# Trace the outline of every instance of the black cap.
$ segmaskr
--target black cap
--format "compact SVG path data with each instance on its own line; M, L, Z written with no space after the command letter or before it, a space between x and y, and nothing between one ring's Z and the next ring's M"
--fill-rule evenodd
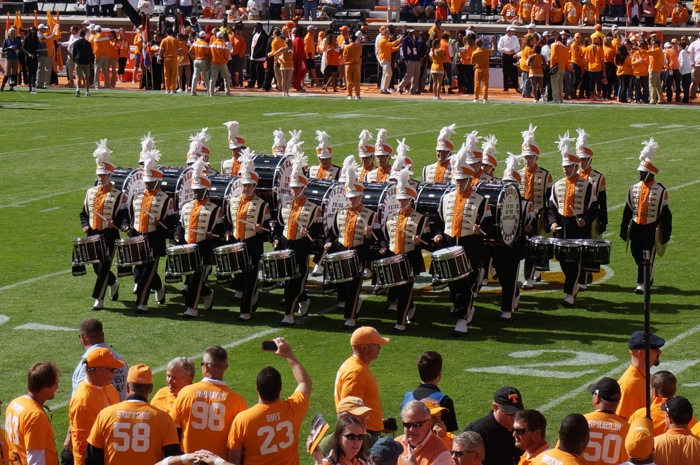
M263 24L260 22L256 22L255 25L255 27L261 28L262 29L263 28Z
M520 392L515 387L501 387L494 394L493 402L497 404L508 414L513 414L524 409Z
M621 398L621 390L617 381L608 377L604 377L596 383L588 386L588 391L606 401L615 402L619 402Z
M645 335L644 331L639 330L632 333L629 340L628 347L630 350L637 349L645 349ZM665 343L664 339L650 332L650 349L658 349L662 347Z
M398 459L404 450L402 444L389 437L384 436L378 439L371 448L370 453L370 457L375 458L381 457L382 461L381 463L392 464L397 463Z
M690 402L684 396L675 396L665 401L662 407L668 414L675 424L680 425L685 425L689 423L693 416L693 408Z

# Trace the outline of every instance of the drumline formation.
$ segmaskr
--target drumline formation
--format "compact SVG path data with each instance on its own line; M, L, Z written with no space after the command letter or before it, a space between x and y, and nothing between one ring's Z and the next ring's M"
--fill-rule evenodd
M411 178L413 166L405 140L399 141L393 163L388 162L394 150L386 141L387 130L379 129L375 145L370 144L372 133L363 129L358 147L362 165L350 154L340 167L332 164L328 133L316 131L318 165L310 166L302 150L301 131L292 131L288 142L280 129L273 132L272 154L257 155L246 148L235 121L226 123L232 157L221 164L221 175L210 167L207 128L191 138L186 167L157 166L160 156L150 133L143 138L138 169L116 168L111 162L106 140L101 140L95 153L98 183L88 191L80 221L88 236L73 240L73 274L85 274L84 264L93 264L97 278L93 293L95 311L103 308L107 288L113 301L118 299L119 282L110 270L114 254L119 276L135 275L138 314L148 312L148 294L152 289L159 304L165 301L165 285L158 275L158 257L166 256L165 282L185 280L186 319L198 316L200 302L206 311L212 307L214 291L205 285L212 266L218 283L231 284L241 298L240 321L250 320L259 300L258 277L269 285L285 286L283 326L293 325L295 312L305 316L311 302L305 291L309 255L315 252L313 276L323 274L323 285L337 288L338 306L345 309L345 328L355 328L362 302L360 292L363 279L371 278L376 291L388 290L389 309L397 312L395 332L404 331L417 312L411 295L416 275L426 269L421 250L431 250L429 267L435 289L450 287L451 315L458 319L452 335L464 336L474 315L474 299L494 270L502 289L501 319L509 319L519 304L519 262L525 258L523 290L532 288L540 272L549 270L549 260L557 259L565 275L563 306L572 306L577 292L591 284L591 274L610 262L610 242L599 238L608 223L604 176L589 166L593 154L585 131L579 129L574 152L567 132L559 141L565 178L553 184L551 174L537 165L540 151L534 140L535 126L524 131L521 155L509 154L503 179L494 178L496 137L485 137L479 149L477 131L467 134L459 150L454 153L455 124L441 129L436 146L437 162L423 168L423 183ZM653 139L645 145L639 170L651 163ZM264 252L264 242L273 242L274 251ZM119 239L119 230L130 236ZM670 218L666 236L670 238Z

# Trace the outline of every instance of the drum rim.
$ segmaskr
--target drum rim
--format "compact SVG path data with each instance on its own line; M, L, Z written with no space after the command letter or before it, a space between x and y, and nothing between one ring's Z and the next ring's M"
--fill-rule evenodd
M102 234L96 234L94 235L80 237L73 239L73 245L91 243L95 242L99 242L104 239Z

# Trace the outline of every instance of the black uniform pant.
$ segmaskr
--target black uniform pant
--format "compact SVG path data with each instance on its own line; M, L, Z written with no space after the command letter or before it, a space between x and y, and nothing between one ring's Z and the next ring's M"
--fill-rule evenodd
M518 85L518 81L517 74L518 70L514 65L514 58L513 54L502 54L503 76L503 86L506 91L510 88L517 89Z
M104 300L107 286L111 286L115 284L116 280L116 276L111 271L112 260L110 251L109 256L103 259L98 263L93 265L93 269L97 277L93 289L92 298L99 300Z
M560 266L565 276L564 287L564 293L569 294L575 297L578 291L578 286L581 273L581 258L579 253L578 260L574 261L560 261ZM590 227L581 228L576 225L576 217L566 217L563 229L553 235L555 238L564 239L590 239ZM563 232L566 232L564 236Z
M285 306L285 315L293 315L295 309L300 301L304 301L308 299L305 293L305 286L308 275L308 255L295 249L297 264L299 272L299 277L286 281L284 290Z
M145 305L147 304L150 291L156 291L161 289L163 285L162 281L158 273L159 257L155 257L151 262L135 266L134 275L137 286L136 296L137 294L137 305Z
M352 280L338 285L338 299L345 302L345 306L344 317L347 319L353 319L357 317L358 310L358 303L363 280L361 276L355 278Z
M412 292L414 285L415 278L412 275L410 282L399 286L391 287L390 297L392 295L397 299L397 317L396 321L398 325L405 325L407 321L408 310L414 305L415 305L412 299Z
M515 308L520 294L517 284L520 262L520 255L516 254L514 249L509 247L498 247L494 249L493 260L493 264L496 271L501 288L501 298L502 296L501 309L502 312L510 312Z
M204 265L201 271L199 271L188 276L185 281L187 288L185 296L185 303L188 308L196 309L199 302L202 296L208 296L212 291L205 283L210 269L210 265Z
M655 245L655 234L657 223L642 225L632 222L630 234L630 250L637 266L637 283L642 285L644 278L644 251L649 251L649 257L652 267L652 272L650 278L650 282L653 276L653 266L656 254Z
M242 292L242 296L240 306L240 314L248 314L254 311L252 301L257 289L257 283L259 256L258 259L253 261L253 266L251 270L245 271L240 274L243 287Z

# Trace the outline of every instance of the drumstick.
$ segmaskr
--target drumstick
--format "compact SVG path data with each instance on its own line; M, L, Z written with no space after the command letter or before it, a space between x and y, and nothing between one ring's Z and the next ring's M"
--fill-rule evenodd
M419 239L421 243L427 246L429 246L429 244L421 239ZM399 229L405 233L407 233L406 229L404 228L398 228L397 226L397 232Z
M365 224L365 226L369 226L368 225L365 219L361 217L359 217L357 218ZM377 236L374 233L372 229L371 232L371 233L375 240L378 240Z
M237 220L235 221L240 221L244 223L249 225L256 226L256 223L244 220ZM261 227L261 229L267 232L270 232L270 230L265 228Z
M186 228L186 231L190 232L194 232L196 233L199 231L190 228ZM220 236L216 234L212 233L208 233L213 237L218 238L220 238Z

